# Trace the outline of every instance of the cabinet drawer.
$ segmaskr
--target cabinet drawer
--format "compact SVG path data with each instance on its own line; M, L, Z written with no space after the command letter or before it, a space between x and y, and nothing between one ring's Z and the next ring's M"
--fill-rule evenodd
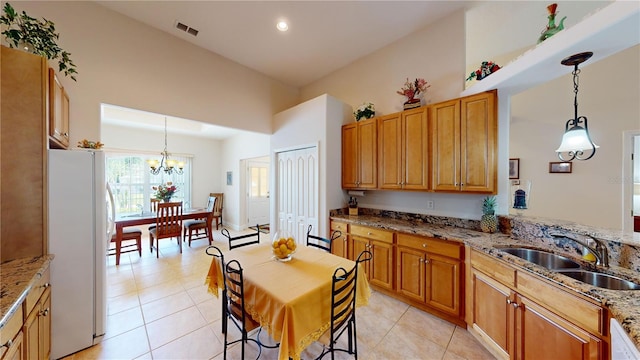
M604 322L606 321L604 311L602 307L585 300L554 286L548 282L533 275L518 271L517 276L517 291L522 294L532 299L536 300L547 308L568 321L580 326L591 333L604 335Z
M428 252L458 259L462 259L462 244L454 242L449 242L432 238L403 234L398 233L397 236L397 243L399 246L403 246L419 250L423 250Z
M36 303L44 291L49 285L50 281L50 270L48 267L42 274L42 275L36 282L27 295L25 303L25 312L26 314L30 313Z
M348 232L348 224L346 223L334 221L331 221L330 226L332 232L336 230L340 231L344 234L347 234Z
M516 270L508 265L501 263L495 259L472 249L471 256L471 263L472 267L488 275L494 279L510 287L515 287Z
M0 346L7 344L8 340L13 340L18 333L21 329L23 324L23 311L22 306L19 306L15 313L11 316L5 325L0 331Z
M351 235L363 237L365 238L377 240L389 243L393 243L393 234L395 233L379 229L376 229L368 227L356 225L351 225L350 229Z

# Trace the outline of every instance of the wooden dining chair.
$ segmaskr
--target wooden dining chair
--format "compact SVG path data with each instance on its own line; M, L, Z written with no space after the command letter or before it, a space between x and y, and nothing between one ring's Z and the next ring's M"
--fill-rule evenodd
M150 211L153 213L157 213L158 205L161 201L161 200L153 198L151 198L150 201ZM150 231L156 227L156 225L155 224L148 226L148 230Z
M229 250L236 248L253 244L258 244L260 241L260 229L259 225L256 225L256 232L248 234L232 237L227 229L222 229L221 233L228 239L229 245Z
M337 230L333 231L331 235L330 239L328 239L318 236L310 234L312 229L312 225L309 225L307 233L307 243L306 241L307 246L315 247L326 251L331 253L332 249L332 244L334 240L338 238L342 235L341 231Z
M184 231L183 232L183 242L188 238L188 246L191 246L191 241L199 239L207 238L209 241L209 245L211 245L211 239L208 232L207 219L206 218L202 219L197 219L184 221L183 224ZM217 198L211 194L210 195L208 201L207 208L208 212L214 211L215 203L217 202Z
M127 241L135 240L135 243L130 243L123 246L121 242L121 249L120 254L124 253L137 251L141 257L142 255L142 248L141 243L142 231L136 228L124 228L122 235L122 242ZM116 248L108 248L108 256L116 255ZM116 234L113 234L110 240L110 243L117 243ZM115 264L119 266L119 261Z
M215 196L216 200L215 206L213 212L213 220L215 224L217 231L219 228L219 226L222 227L222 223L223 201L223 193L211 193L210 196Z
M243 268L237 260L232 260L223 267L224 271L226 298L223 316L226 315L224 334L224 349L223 358L226 359L228 346L241 341L241 359L245 359L245 344L251 341L258 345L258 355L256 359L260 357L263 347L270 348L277 348L280 344L270 345L263 344L260 340L260 333L262 329L259 323L255 320L247 313L245 303L244 291ZM241 334L240 339L229 341L229 323L233 323ZM250 338L249 333L257 329L256 338Z
M353 268L348 271L341 267L336 269L332 277L331 321L329 329L322 335L318 341L324 344L322 353L316 359L320 359L330 352L333 360L335 352L343 352L354 355L357 360L356 306L357 283L358 269L360 263L368 261L372 259L372 253L365 250L358 257ZM336 346L339 338L346 333L347 338L347 348L340 348Z
M156 215L156 227L150 230L149 234L150 246L150 251L153 252L154 240L156 244L156 256L159 257L159 239L176 237L177 238L180 251L182 254L182 243L181 239L182 235L182 202L171 202L167 203L159 203Z

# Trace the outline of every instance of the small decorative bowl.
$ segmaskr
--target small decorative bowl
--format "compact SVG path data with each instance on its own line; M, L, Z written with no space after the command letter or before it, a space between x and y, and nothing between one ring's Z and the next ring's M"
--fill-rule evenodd
M278 261L285 262L290 261L297 247L295 240L289 232L285 231L279 231L274 234L272 245L272 252L274 256Z

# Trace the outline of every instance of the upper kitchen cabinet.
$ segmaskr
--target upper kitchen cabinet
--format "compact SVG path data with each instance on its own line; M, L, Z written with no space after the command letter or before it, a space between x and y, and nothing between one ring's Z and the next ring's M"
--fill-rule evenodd
M446 192L497 193L497 94L495 90L463 98L431 105L432 165L432 190Z
M377 185L377 119L373 118L342 126L342 189L375 189Z
M380 189L405 190L429 190L429 155L428 114L426 106L402 112L393 114L378 118L378 138L379 162L378 185Z
M49 119L49 142L51 148L66 149L69 147L69 97L53 68L49 68L49 91L50 97L49 102L50 106Z
M0 122L0 204L0 263L20 258L41 256L48 253L47 244L48 225L47 220L47 130L48 66L45 58L18 50L1 46L1 88L0 111L2 115Z

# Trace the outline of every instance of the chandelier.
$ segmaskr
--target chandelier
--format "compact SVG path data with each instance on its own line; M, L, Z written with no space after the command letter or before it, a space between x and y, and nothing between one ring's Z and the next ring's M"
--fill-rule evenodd
M565 130L560 147L556 151L559 158L563 161L569 162L575 159L580 160L587 160L594 156L599 146L592 141L589 134L587 119L585 116L578 116L578 104L577 100L578 90L578 73L579 75L578 65L583 62L589 59L593 54L592 52L585 52L570 56L562 60L561 64L568 66L574 66L573 76L574 90L574 118L567 121L565 126ZM563 153L567 153L567 158L563 157ZM584 127L579 125L584 124Z
M147 160L150 167L150 173L157 176L162 170L168 175L175 173L179 175L183 174L184 162L180 162L169 158L169 154L167 150L167 119L165 116L164 143L164 150L165 151L161 152L162 157L160 161L153 159Z

